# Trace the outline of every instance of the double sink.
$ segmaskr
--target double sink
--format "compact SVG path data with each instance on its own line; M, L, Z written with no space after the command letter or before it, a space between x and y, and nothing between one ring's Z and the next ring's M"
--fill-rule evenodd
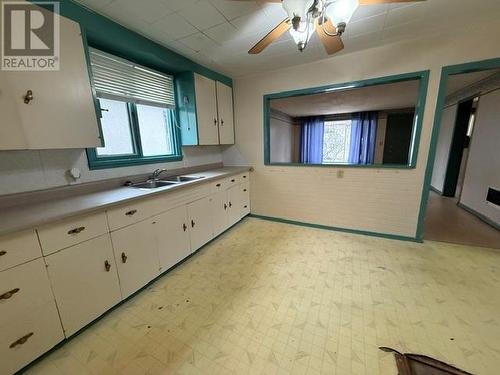
M154 189L162 187L184 183L193 181L204 178L204 176L173 176L167 178L163 180L157 179L149 179L149 180L136 183L128 185L135 188L150 189Z

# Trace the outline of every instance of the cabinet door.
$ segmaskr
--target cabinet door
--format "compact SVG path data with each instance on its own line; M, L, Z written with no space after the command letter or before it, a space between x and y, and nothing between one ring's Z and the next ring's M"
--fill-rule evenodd
M157 224L155 225L159 256L160 270L162 272L167 270L185 258L191 253L190 246L187 215L186 207L184 205L170 210L156 217Z
M121 298L117 272L116 268L109 233L55 253L45 258L49 274L65 333L67 337L71 335L101 315L110 308L119 302Z
M28 146L24 133L21 118L19 113L16 109L16 99L12 94L12 89L7 79L7 72L0 70L0 87L2 88L0 91L0 112L2 115L2 124L0 127L0 150L26 149Z
M116 260L121 289L123 298L127 297L145 285L154 278L159 275L159 264L156 231L157 220L153 218L126 227L111 233L115 258Z
M220 82L216 82L217 98L218 115L219 125L219 144L234 144L234 126L233 103L233 97L232 88Z
M212 194L210 198L211 206L211 211L213 227L214 236L216 236L223 232L228 226L228 216L227 212L228 208L227 201L227 192L224 190L216 193Z
M6 112L16 111L20 119L27 149L80 148L101 146L98 124L82 37L79 24L64 17L60 17L60 71L2 71L0 81L6 81L9 94L14 100L13 106ZM5 141L2 136L2 142L12 142L12 148L19 148L19 132L15 131ZM23 100L28 90L32 90L33 98L27 105ZM8 149L9 144L2 144L2 148ZM15 117L12 113L7 118Z
M194 252L206 243L212 239L213 235L212 221L210 211L211 211L209 197L203 198L191 203L187 206L190 232L191 251Z
M241 197L240 188L239 184L232 187L227 190L228 202L228 227L233 225L240 220L241 216L241 206L240 201Z
M196 106L198 135L198 141L200 145L215 145L219 144L217 110L216 93L216 85L214 80L195 74L195 86Z

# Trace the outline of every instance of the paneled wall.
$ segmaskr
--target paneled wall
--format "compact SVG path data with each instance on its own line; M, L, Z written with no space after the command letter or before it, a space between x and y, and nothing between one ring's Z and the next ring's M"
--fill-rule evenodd
M438 34L435 38L388 45L351 54L337 56L316 62L235 80L236 130L236 151L230 149L225 151L224 160L230 164L232 156L241 155L236 163L241 163L242 159L255 168L252 178L252 212L256 214L345 228L412 237L416 236L417 225L440 76L442 66L500 57L500 47L496 37L500 32L500 25L482 25L468 32L457 35ZM263 153L263 95L284 91L398 74L431 69L429 87L416 169L403 170L370 168L344 168L344 174L337 174L337 168L293 167L264 166Z

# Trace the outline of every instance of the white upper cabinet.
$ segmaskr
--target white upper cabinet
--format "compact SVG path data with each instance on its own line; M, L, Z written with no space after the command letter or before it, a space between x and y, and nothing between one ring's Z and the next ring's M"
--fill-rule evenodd
M234 144L234 124L233 103L232 88L220 82L216 82L217 106L218 110L219 132L219 144Z
M0 150L29 149L81 148L101 146L98 123L82 36L79 24L61 16L60 21L60 71L10 71L0 70L0 111L2 115L0 122ZM24 101L29 90L32 94L32 99Z
M219 144L219 136L217 112L216 87L215 81L197 74L195 74L196 111L197 113L198 135L200 145L215 145Z

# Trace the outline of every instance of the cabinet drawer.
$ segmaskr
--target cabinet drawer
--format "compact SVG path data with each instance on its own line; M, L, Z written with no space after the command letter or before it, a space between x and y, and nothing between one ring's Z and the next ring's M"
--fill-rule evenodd
M229 188L240 183L240 180L238 175L234 175L227 178L228 183L227 184L227 188Z
M19 370L28 364L63 340L63 334L55 303L52 301L43 305L18 314L13 320L6 323L0 324L0 359L0 374L12 374Z
M46 270L45 264L42 258L40 258L5 271L0 272L0 325L6 324L10 321L14 321L19 313L25 312L43 305L54 300L51 290Z
M220 179L215 181L210 184L210 193L213 194L226 190L228 185L228 179Z
M19 264L24 263L42 256L35 230L28 230L0 237L0 271L10 268Z
M154 203L155 199L143 199L134 201L126 205L116 207L107 211L107 216L110 230L112 231L135 223L152 216L160 210L154 210Z
M244 172L246 173L243 173L239 175L238 176L239 179L241 183L245 183L249 182L249 172Z
M59 250L101 235L108 231L105 213L100 211L100 213L77 217L44 226L38 229L38 233L43 254L46 255L53 253Z

